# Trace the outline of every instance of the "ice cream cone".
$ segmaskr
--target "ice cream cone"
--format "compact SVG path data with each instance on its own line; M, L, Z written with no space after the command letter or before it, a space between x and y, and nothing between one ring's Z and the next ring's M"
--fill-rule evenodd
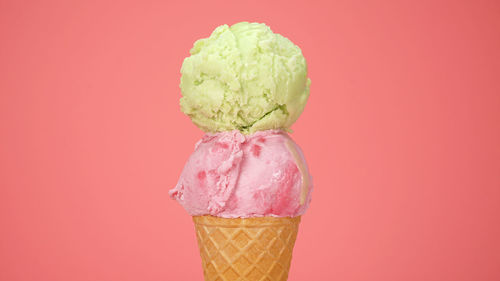
M201 257L205 281L230 281L234 280L249 281L287 281L294 244L297 236L300 217L266 217L244 218L222 218L211 216L193 216Z

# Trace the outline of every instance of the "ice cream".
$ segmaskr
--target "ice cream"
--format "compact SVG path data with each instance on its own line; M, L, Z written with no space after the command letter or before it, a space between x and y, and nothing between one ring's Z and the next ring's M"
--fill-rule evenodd
M231 26L223 25L215 29L210 37L196 41L181 69L181 110L191 118L192 122L206 133L196 145L183 170L176 186L169 193L172 198L178 201L193 218L206 280L257 280L286 281L288 274L293 250L301 217L307 210L311 201L312 181L302 151L287 133L302 112L309 96L310 81L307 77L307 65L300 48L284 37L274 33L264 24L242 22Z
M187 211L192 216L209 215L227 218L272 216L285 217L295 217L303 214L309 205L312 185L310 175L301 150L285 132L278 130L260 131L250 135L245 135L236 130L214 134L207 134L197 144L194 152L187 162L176 187L170 193Z
M182 111L190 117L194 124L206 132L219 132L237 129L244 133L251 133L261 130L289 128L297 119L302 112L309 96L309 80L307 76L307 65L300 48L283 36L273 33L269 27L264 24L242 22L231 26L223 25L215 29L210 37L198 40L190 51L191 55L184 60L181 70L182 76L180 85L183 96L180 101Z

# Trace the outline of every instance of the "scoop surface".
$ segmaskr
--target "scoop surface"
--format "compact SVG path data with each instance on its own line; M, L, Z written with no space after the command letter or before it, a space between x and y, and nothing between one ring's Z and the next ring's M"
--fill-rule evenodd
M191 216L204 215L211 215L225 218L270 216L285 217L295 217L303 214L308 207L311 197L312 183L302 151L285 132L278 130L261 131L251 135L243 135L239 130L214 134L206 134L197 144L194 152L186 163L176 187L169 192L170 196L178 201L187 211Z
M295 122L303 110L308 98L310 81L307 77L307 65L300 48L283 36L273 33L269 27L264 24L241 22L231 26L223 25L216 28L209 38L201 39L195 42L189 56L184 60L181 70L181 81L180 86L183 96L180 101L181 110L191 118L192 122L205 132L216 132L238 130L246 134L269 129L287 129Z

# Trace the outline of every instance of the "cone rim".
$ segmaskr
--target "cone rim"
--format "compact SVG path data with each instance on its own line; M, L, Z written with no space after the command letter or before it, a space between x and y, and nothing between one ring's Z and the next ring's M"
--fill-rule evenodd
M239 218L225 218L208 215L204 215L202 216L193 216L193 221L196 225L211 226L221 226L231 228L239 228L243 227L248 228L254 228L259 227L287 225L300 223L301 219L301 216L291 217L261 217Z

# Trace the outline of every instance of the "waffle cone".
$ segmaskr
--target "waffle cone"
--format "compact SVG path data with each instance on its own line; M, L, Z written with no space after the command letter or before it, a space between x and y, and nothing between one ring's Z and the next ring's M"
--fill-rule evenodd
M232 219L209 216L195 216L193 218L201 256L204 275L206 281L287 281L293 249L297 234L300 221L300 217L284 217L236 218Z

